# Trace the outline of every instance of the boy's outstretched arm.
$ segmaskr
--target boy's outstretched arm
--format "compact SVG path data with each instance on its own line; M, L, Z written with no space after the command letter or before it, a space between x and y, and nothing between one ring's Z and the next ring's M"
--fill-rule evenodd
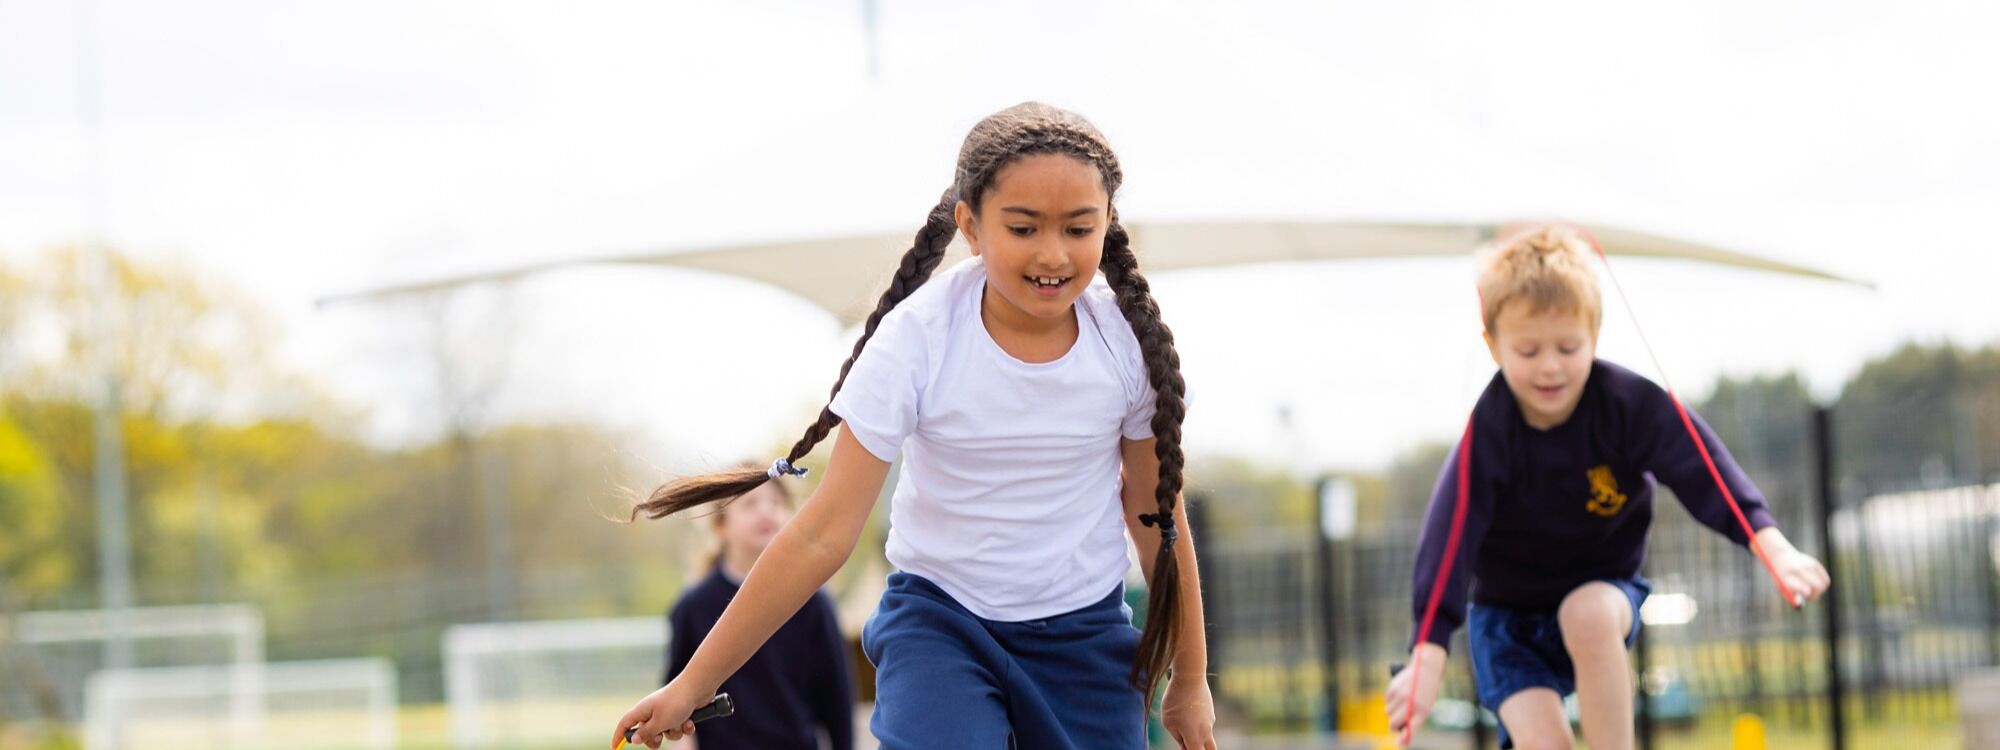
M1706 421L1689 409L1687 417L1706 449L1706 459L1693 442L1672 403L1665 403L1650 416L1658 423L1649 426L1651 460L1647 462L1654 475L1669 487L1696 520L1739 544L1749 546L1753 537L1744 534L1745 522L1754 530L1755 543L1767 558L1772 571L1799 600L1790 603L1795 607L1820 596L1830 587L1830 578L1820 561L1797 549L1779 530L1763 496ZM1717 476L1728 489L1727 497L1717 483ZM1733 498L1736 508L1729 507Z
M1494 474L1487 468L1498 463L1496 441L1487 440L1474 448L1463 441L1449 454L1433 494L1418 544L1412 583L1412 643L1409 665L1393 677L1384 696L1392 729L1400 732L1407 725L1421 726L1435 702L1448 658L1447 648L1452 635L1465 621L1471 570L1491 523L1495 499ZM1464 517L1457 550L1452 550L1449 572L1444 577L1441 591L1438 586L1459 504L1460 461L1469 461L1463 474L1467 477ZM1435 592L1438 603L1429 633L1419 633Z

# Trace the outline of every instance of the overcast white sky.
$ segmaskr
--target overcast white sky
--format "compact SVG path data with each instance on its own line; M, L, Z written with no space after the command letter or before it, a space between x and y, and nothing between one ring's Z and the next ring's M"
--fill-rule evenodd
M287 358L369 413L371 434L393 440L422 434L436 423L435 390L408 313L312 307L317 296L426 275L548 259L865 231L912 232L949 175L958 140L980 115L1031 97L1079 110L1108 132L1129 172L1120 210L1132 219L1484 220L1555 215L1678 236L1873 280L1876 291L1674 262L1625 262L1620 273L1675 380L1696 397L1719 375L1803 370L1826 396L1865 359L1908 339L2000 340L2000 263L1989 236L2000 202L2000 10L1987 3L1701 2L1666 4L1409 2L1039 3L880 2L871 77L862 2L325 2L97 0L89 10L103 108L103 236L135 255L177 259L249 290L287 325ZM1198 398L1187 428L1190 449L1321 467L1375 466L1418 439L1450 437L1490 367L1477 343L1469 259L1285 265L1161 274L1155 284ZM584 417L639 430L650 441L633 449L666 466L736 458L792 436L823 396L848 341L831 317L793 297L754 284L690 272L602 267L559 271L518 286L506 314L457 317L475 343L508 340L496 412L504 417ZM78 12L73 0L0 3L0 256L15 261L84 233L85 164L78 91ZM1608 313L1602 354L1653 373L1617 309Z

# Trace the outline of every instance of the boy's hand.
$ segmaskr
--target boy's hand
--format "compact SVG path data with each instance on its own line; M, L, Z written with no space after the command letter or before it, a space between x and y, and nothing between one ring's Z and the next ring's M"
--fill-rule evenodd
M1816 599L1827 591L1831 583L1830 576L1818 560L1796 549L1776 527L1768 527L1757 532L1757 541L1768 556L1776 574L1795 595L1806 601ZM1793 606L1802 606L1803 601L1798 601Z
M1404 732L1405 712L1409 712L1409 724L1417 728L1423 725L1438 696L1448 654L1442 647L1429 643L1422 643L1412 650L1412 667L1405 667L1392 678L1385 693L1385 701L1391 730L1400 733ZM1416 694L1412 696L1411 681L1419 677Z
M1794 549L1789 549L1774 555L1772 562L1779 576L1794 593L1808 601L1816 599L1830 587L1830 577L1822 564L1816 558Z

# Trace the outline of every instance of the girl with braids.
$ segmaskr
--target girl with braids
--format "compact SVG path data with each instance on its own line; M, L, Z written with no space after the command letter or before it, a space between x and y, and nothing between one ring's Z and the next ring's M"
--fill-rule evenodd
M755 563L737 595L680 675L618 719L613 742L631 730L650 746L696 731L688 718L849 556L895 457L904 457L891 508L887 558L897 569L862 634L863 648L877 669L877 702L870 726L885 750L952 748L1144 749L1147 696L1165 680L1162 722L1183 748L1213 749L1213 717L1192 541L1176 518L1184 464L1180 444L1184 388L1177 354L1112 204L1123 174L1103 136L1081 116L1030 102L992 115L976 124L961 147L953 183L932 211L869 319L819 418L767 471L736 471L678 479L655 490L635 511L656 518L745 494L775 477L805 472L794 465L839 427L825 480ZM1129 531L1150 587L1145 633L1135 632L1121 596ZM975 257L931 278L955 233L963 236Z

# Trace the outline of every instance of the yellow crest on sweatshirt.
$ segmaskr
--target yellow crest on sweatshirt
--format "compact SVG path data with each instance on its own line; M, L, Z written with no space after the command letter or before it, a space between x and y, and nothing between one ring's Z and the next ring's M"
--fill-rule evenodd
M1592 497L1587 506L1587 511L1602 517L1613 517L1621 511L1627 500L1627 496L1619 490L1616 479L1611 468L1606 464L1588 470L1587 477L1591 487Z

